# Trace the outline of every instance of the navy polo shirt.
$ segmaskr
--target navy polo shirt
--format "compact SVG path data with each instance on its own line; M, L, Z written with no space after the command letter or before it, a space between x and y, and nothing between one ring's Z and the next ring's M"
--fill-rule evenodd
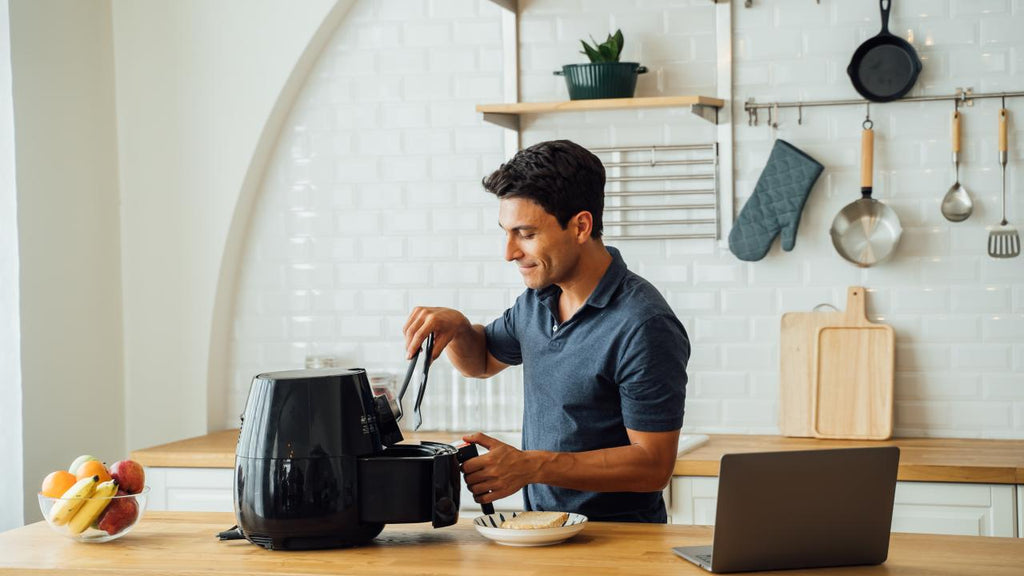
M680 430L683 420L687 365L690 349L687 332L659 292L649 282L628 270L617 248L607 248L614 259L588 300L572 317L559 325L556 319L561 289L555 284L539 290L527 289L504 314L485 327L487 350L500 362L512 365L523 364L524 390L523 450L581 452L630 445L626 429L649 432ZM581 491L533 483L524 489L525 509L578 512L598 521L666 522L666 508L661 492L640 493L632 492L602 493Z

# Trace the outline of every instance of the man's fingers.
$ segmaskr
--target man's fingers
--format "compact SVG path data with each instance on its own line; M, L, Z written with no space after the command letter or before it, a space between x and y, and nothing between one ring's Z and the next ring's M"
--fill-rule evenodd
M465 436L462 438L464 441L482 446L490 451L496 446L504 444L498 440L484 434L480 432L476 432Z

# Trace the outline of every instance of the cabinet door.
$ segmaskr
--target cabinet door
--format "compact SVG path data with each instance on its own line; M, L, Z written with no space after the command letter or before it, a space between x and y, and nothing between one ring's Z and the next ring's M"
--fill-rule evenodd
M186 511L210 511L233 512L233 468L147 468L147 478L151 491L147 508L151 510Z
M460 517L469 518L473 518L482 514L482 510L480 505L474 501L473 496L466 486L463 480L461 484L460 507ZM523 510L523 498L521 490L513 494L497 501L493 503L496 512L500 512L519 511Z
M892 532L997 536L1010 537L1024 533L1024 513L1024 488L1010 485L916 482L897 482L892 524ZM672 491L670 513L673 523L682 524L713 525L716 513L718 477L674 477L671 486Z
M713 525L715 520L717 501L718 477L685 477L679 476L673 478L670 485L671 493L669 500L669 515L673 524L701 525Z
M1018 537L1024 538L1024 486L1019 485L1016 487L1017 495L1017 533Z
M892 531L939 534L1014 537L1016 532L1014 485L920 482L898 482L893 515Z

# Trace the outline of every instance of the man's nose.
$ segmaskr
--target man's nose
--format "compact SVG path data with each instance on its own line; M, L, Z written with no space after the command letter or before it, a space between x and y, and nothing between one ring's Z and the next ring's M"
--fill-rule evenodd
M514 237L510 234L506 241L505 257L506 261L513 261L521 257L521 252Z

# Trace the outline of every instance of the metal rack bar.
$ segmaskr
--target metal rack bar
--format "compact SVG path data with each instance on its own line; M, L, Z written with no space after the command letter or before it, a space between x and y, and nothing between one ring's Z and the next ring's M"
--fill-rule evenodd
M716 204L712 203L710 204L669 205L637 206L620 206L605 208L603 212L630 212L639 210L646 211L684 210L707 209L716 209Z
M717 233L696 233L692 234L657 235L630 236L626 235L614 235L606 234L602 237L609 239L647 240L683 239L717 239Z
M648 167L674 165L712 165L716 162L710 159L704 160L681 160L659 161L653 160L646 162L614 162L604 163L605 168L624 167Z
M612 177L606 178L606 182L650 181L685 180L706 180L715 178L714 174L711 173L707 174L681 174L653 176L632 176Z
M689 225L716 224L717 220L713 218L710 219L676 220L660 220L638 221L605 221L603 225L610 227L620 226L624 227L628 226L651 225Z
M715 189L704 189L682 190L663 190L659 191L655 190L635 191L618 191L610 192L606 191L605 197L648 196L692 195L716 194Z
M595 148L588 149L594 153L631 152L644 151L667 151L690 150L714 150L714 144L698 144L694 145L679 145L657 146L643 146L621 147Z
M758 126L757 110L772 110L787 108L809 108L814 107L837 106L877 105L893 103L942 101L959 101L961 105L971 106L974 99L998 99L1024 97L1024 91L985 93L974 93L971 88L958 88L956 94L943 95L908 97L899 99L884 103L880 102L874 102L864 99L830 100L819 100L757 103L750 99L743 106L748 115L748 125Z

